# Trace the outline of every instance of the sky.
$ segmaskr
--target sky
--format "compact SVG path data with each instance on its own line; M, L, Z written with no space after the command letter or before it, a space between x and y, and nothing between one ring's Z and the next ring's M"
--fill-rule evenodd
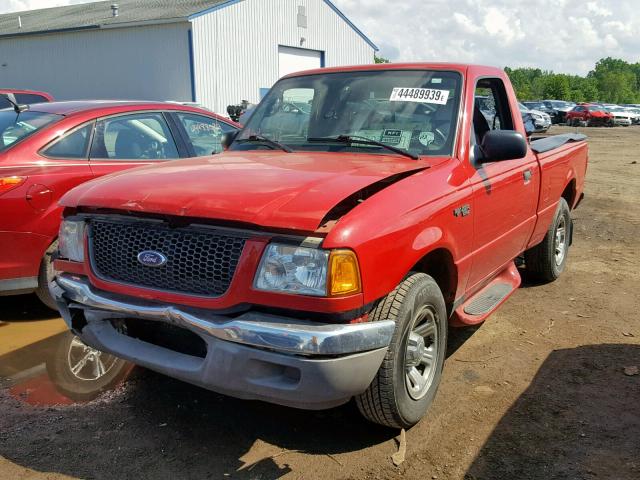
M536 67L557 72L584 75L593 68L598 59L610 56L633 62L640 62L640 0L362 0L333 0L334 4L344 12L380 49L379 54L393 61L447 61L517 67ZM0 0L0 13L76 3L82 3L87 0Z

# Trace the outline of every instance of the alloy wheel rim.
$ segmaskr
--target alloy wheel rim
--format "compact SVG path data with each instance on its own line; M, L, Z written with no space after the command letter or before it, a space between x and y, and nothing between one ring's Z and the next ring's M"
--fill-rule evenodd
M67 356L68 367L73 376L79 380L84 381L95 381L107 374L114 366L116 362L116 357L102 352L88 346L81 341L78 337L74 337L70 345Z
M555 259L556 266L560 266L563 262L566 254L566 248L567 244L566 240L566 223L565 218L563 215L560 219L556 228L555 235L554 247Z
M422 307L415 315L407 342L405 354L405 383L409 396L415 400L419 400L426 395L433 381L437 367L437 362L439 353L438 340L439 335L435 311L432 306L427 305Z

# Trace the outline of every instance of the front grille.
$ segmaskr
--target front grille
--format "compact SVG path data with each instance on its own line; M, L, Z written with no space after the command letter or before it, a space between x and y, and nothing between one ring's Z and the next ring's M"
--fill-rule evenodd
M167 225L143 221L137 222L123 222L93 219L90 223L90 233L89 240L92 268L97 276L105 280L185 294L203 296L219 296L226 292L233 278L246 238L212 229L200 228L171 228ZM138 255L144 251L160 252L166 259L166 263L158 267L144 265L138 261Z

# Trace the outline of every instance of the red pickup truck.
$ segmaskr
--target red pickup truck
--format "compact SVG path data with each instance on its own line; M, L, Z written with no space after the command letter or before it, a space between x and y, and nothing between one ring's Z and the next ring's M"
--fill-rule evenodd
M503 70L471 65L420 63L334 68L291 74L276 83L240 132L226 137L227 151L216 157L184 160L132 170L86 183L63 196L64 213L54 294L67 325L88 344L154 370L229 395L309 409L336 407L354 397L362 414L371 421L393 427L409 427L418 422L434 399L443 368L448 327L481 323L512 294L521 282L515 260L523 255L527 273L551 282L565 269L572 233L571 211L581 200L587 164L587 145L582 135L561 135L527 143L514 92ZM491 96L496 112L490 123L481 112L475 98Z

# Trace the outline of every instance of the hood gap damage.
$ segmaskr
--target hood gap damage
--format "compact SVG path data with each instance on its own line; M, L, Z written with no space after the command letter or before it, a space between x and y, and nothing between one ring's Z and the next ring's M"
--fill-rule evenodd
M429 166L422 167L392 175L384 178L356 191L333 206L322 219L317 230L319 232L328 232L337 222L341 218L362 203L377 193L401 180L413 175L421 172L429 168Z

